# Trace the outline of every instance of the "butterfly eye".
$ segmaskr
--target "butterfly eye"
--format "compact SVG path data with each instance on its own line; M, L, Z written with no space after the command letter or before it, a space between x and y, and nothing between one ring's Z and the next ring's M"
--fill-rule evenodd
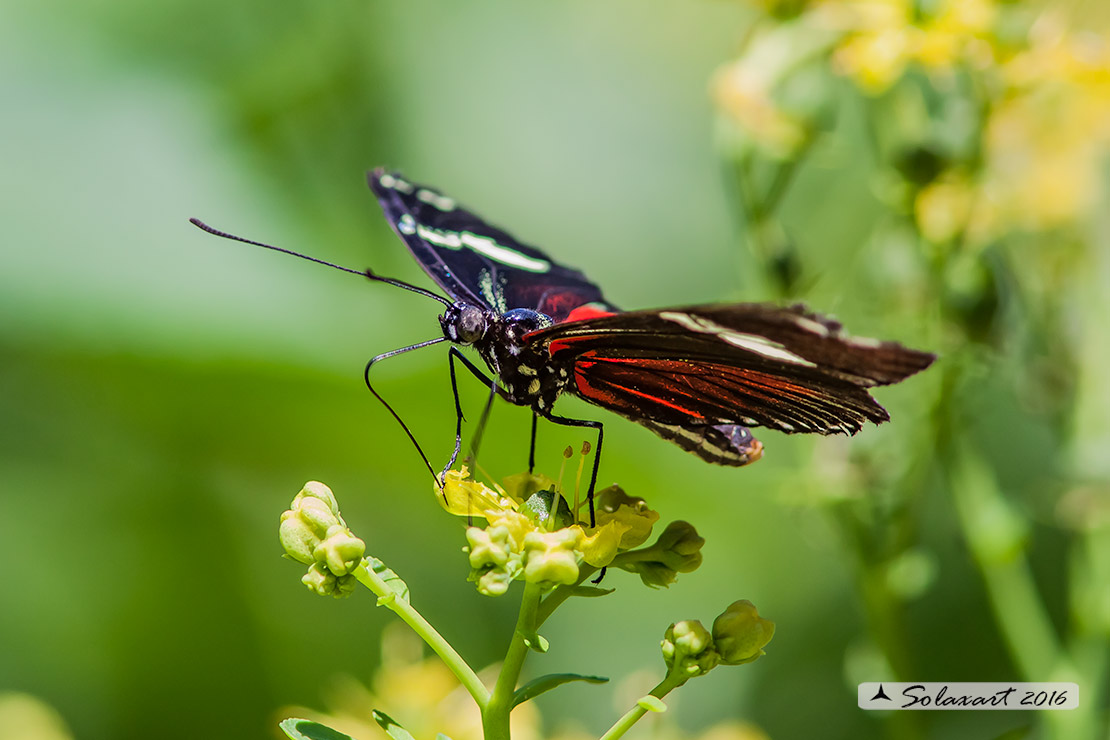
M441 326L445 336L451 341L467 345L477 342L485 335L488 323L482 308L459 302L450 306L444 315L440 317Z

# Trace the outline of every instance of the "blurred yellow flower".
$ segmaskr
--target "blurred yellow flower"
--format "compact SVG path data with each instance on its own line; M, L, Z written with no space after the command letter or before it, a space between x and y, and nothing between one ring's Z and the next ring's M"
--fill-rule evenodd
M1014 227L1032 230L1048 229L1070 223L1092 209L1102 188L1101 170L1110 141L1110 50L1106 39L1089 32L1068 35L1057 18L1049 14L1032 26L1029 47L1005 62L1000 70L1007 87L1005 96L991 111L984 133L984 199L993 209L995 231Z
M378 709L385 711L417 738L433 738L440 732L455 740L479 740L483 737L480 712L472 699L438 657L424 657L421 640L404 625L397 623L387 627L382 634L382 661L369 687L348 676L334 678L325 694L328 711L323 713L300 707L287 707L282 710L282 716L300 716L325 724L360 740L380 740L385 735L371 717L371 710ZM511 733L514 740L540 740L542 730L539 716L534 704L530 702L515 707L510 717Z
M711 81L711 93L717 106L750 137L775 156L787 157L797 151L805 139L805 129L801 122L778 107L771 97L771 80L765 70L753 65L749 58L740 58L718 69Z
M965 176L953 173L949 174L925 186L918 192L914 204L914 215L921 233L929 240L939 243L945 242L955 237L969 227L969 221L976 196L974 189Z
M909 65L915 62L932 71L949 71L962 62L969 62L976 67L988 66L994 57L990 41L996 21L997 11L994 0L943 0L929 13L923 14L911 0L829 0L817 12L826 24L843 32L844 36L833 53L834 68L854 81L863 90L872 94L882 93L901 77Z

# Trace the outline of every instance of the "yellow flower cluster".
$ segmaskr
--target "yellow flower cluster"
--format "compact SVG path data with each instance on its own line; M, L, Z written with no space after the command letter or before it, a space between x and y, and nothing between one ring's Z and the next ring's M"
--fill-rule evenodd
M550 587L580 583L584 566L591 573L604 567L616 567L637 573L646 584L663 587L674 581L678 573L692 571L700 565L703 540L686 522L672 522L651 546L643 548L660 516L641 499L631 497L615 486L596 493L596 524L592 527L565 503L556 484L545 476L526 474L512 476L496 489L473 479L466 468L448 472L436 494L442 506L453 514L487 521L484 527L470 526L466 532L471 576L481 594L493 596L504 594L515 579Z
M838 71L856 81L862 89L872 93L882 92L903 75L908 65L915 62L927 70L948 72L961 62L980 68L990 66L994 58L994 48L991 43L998 10L993 0L941 0L930 14L919 15L919 4L911 0L830 0L816 4L814 11L822 22L845 34L833 54L833 62Z
M757 2L776 22L759 25L746 39L743 54L717 71L712 81L712 94L724 117L767 157L781 159L796 155L814 125L811 113L836 95L832 85L797 84L819 66L848 79L867 96L882 96L915 69L946 117L930 120L921 97L898 99L889 111L902 133L911 138L927 131L927 142L943 141L938 174L915 184L910 208L922 236L938 244L960 237L979 245L1007 232L1045 230L1071 224L1091 210L1102 189L1101 168L1110 144L1110 36L1103 32L1070 30L1063 17L1050 11L1038 14L1018 3L989 0L814 0L789 5L796 14L774 14L782 7ZM809 102L799 104L798 87L808 90ZM967 139L953 148L953 136Z

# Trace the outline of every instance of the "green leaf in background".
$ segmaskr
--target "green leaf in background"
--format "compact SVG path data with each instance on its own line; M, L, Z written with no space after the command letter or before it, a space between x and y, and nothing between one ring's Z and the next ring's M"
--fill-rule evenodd
M287 718L278 725L290 740L353 740L350 736L326 726L310 720L295 718Z
M608 682L609 678L597 676L590 676L571 673L562 673L558 674L550 674L533 679L517 690L514 695L512 706L516 706L556 687L566 683L578 681L599 684Z
M373 710L372 714L373 718L378 724L389 736L395 740L415 740L412 735L388 715L378 710Z

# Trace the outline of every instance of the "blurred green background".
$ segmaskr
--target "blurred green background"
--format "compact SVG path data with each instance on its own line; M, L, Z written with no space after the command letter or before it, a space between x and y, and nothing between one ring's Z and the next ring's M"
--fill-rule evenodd
M781 292L748 246L709 88L715 70L734 55L760 10L727 1L411 2L15 2L0 5L0 160L3 164L0 366L0 550L8 574L0 605L0 689L31 693L54 708L79 738L273 737L283 705L326 706L325 686L339 673L369 681L389 614L364 593L344 602L311 597L299 582L300 568L278 558L277 517L306 479L323 480L337 492L349 524L410 584L417 607L477 666L499 659L517 616L510 599L485 599L467 581L462 524L442 513L409 441L362 386L361 367L374 354L438 335L435 305L397 290L200 233L188 217L346 265L427 284L365 188L364 171L383 164L439 188L596 280L616 304L630 308L726 300L802 299L859 333L940 351L943 363L968 363L922 288L918 301L889 301L916 281L914 249L873 237L885 204L875 195L876 165L857 132L860 112L849 104L797 174L780 208L805 279ZM867 520L842 504L882 492L935 452L928 428L944 373L936 370L877 394L896 421L844 442L763 433L765 460L741 470L711 467L629 423L569 399L562 413L607 421L601 484L617 481L671 519L691 520L707 540L704 566L666 591L650 592L623 572L608 576L619 596L568 605L543 630L554 650L533 660L532 673L566 670L621 677L661 667L657 642L669 622L687 617L708 621L736 598L750 598L779 628L766 658L741 670L721 670L675 696L669 720L690 735L731 717L753 722L772 737L995 737L1033 721L1017 713L937 713L909 731L855 709L855 681L892 677L868 602L867 570L845 522ZM1084 259L1045 290L1066 295L1071 348L1067 445L1023 372L1028 357L994 346L958 407L1027 525L1031 571L1051 623L1063 631L1071 612L1062 574L1075 556L1074 538L1052 514L1081 458L1087 480L1106 472L1107 218L1083 229ZM893 558L906 593L898 618L914 679L1015 681L1020 677L960 531L953 503L926 474L919 477L912 538ZM445 353L440 346L383 363L378 382L436 462L450 455L453 421ZM569 686L540 703L549 730L571 718L596 737L620 711L611 687ZM500 475L525 469L528 412L498 404L483 449L483 465ZM555 472L561 449L582 435L543 424L539 468ZM476 417L484 389L464 382L463 403ZM845 472L856 454L869 455L871 476ZM1104 10L1089 2L1073 16L1091 25ZM1033 358L1048 376L1055 372L1052 348ZM1104 635L1095 631L1090 655L1105 654ZM1105 706L1104 687L1083 696Z

